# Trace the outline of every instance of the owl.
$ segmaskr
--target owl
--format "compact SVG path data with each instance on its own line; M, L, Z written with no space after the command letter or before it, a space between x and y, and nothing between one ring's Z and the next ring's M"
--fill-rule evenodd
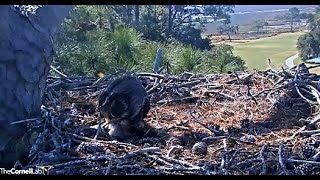
M147 92L139 79L132 75L126 75L111 82L104 91L100 94L98 102L99 111L102 116L107 119L108 123L109 135L114 139L121 140L125 140L142 132L144 128L145 124L144 119L147 115L150 109L150 103Z

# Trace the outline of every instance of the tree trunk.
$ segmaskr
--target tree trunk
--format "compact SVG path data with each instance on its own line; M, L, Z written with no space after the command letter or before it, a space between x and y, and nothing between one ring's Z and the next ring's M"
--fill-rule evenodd
M290 31L293 32L293 19L292 17L290 24Z
M132 12L133 8L132 5L127 5L127 9L126 13L127 15L127 24L132 25L133 23L132 18L133 20L132 16L133 16Z
M230 33L227 33L229 41L230 42L231 42L231 38Z
M110 26L111 33L112 32L116 31L115 30L115 22L114 17L111 16L111 13L108 18Z
M139 25L139 19L140 13L140 9L139 5L135 5L135 19L136 27L140 26Z
M172 5L168 5L168 23L167 36L170 36L171 35L172 25L173 24L172 21Z
M57 27L61 24L64 18L74 6L48 5L39 8L36 12L36 16L30 13L26 16L22 14L20 10L11 6L0 6L0 30L1 34L0 39L0 125L0 153L5 150L7 143L13 139L20 139L27 131L26 123L12 125L9 123L25 119L40 117L40 109L48 75L53 56L53 47L52 36L55 32ZM18 159L7 159L6 152L2 158L0 155L0 164L5 164L5 161L14 161ZM18 153L12 156L18 156Z

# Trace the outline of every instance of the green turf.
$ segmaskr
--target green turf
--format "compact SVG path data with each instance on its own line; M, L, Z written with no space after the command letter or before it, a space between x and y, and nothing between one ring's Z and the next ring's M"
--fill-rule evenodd
M272 64L272 68L281 68L281 66L285 66L285 59L297 53L296 44L298 37L304 33L300 32L297 32L295 33L284 33L276 36L264 38L243 43L232 44L234 47L234 54L239 56L246 61L246 64L249 70L255 69L259 69L259 70L267 68L266 60L270 57Z
M295 65L298 64L304 63L303 62L300 57L299 57L295 59L294 62Z

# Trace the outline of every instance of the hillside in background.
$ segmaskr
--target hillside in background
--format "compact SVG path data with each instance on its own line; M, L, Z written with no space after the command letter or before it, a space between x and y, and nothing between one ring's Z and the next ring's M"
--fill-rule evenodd
M284 9L288 9L294 7L296 7L300 9L309 8L314 8L318 5L236 5L234 9L235 13L244 12L262 11L277 10Z
M255 22L258 21L271 21L275 20L279 17L284 15L289 12L288 11L289 8L296 7L302 12L310 12L312 9L317 7L317 5L236 5L234 9L235 13L231 13L231 25L238 25L239 27L239 33L243 33L256 30L255 26ZM205 30L204 34L214 34L218 33L216 28L221 24L218 21L216 22L209 23L205 25ZM280 24L278 25L281 25L281 21Z

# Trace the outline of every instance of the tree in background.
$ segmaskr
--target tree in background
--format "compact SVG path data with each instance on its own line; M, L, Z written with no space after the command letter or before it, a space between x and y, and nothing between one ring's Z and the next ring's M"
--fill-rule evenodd
M199 70L199 66L203 63L206 58L207 58L205 53L201 52L201 51L194 48L190 45L188 46L182 50L180 57L178 61L178 64L176 73L181 73L186 71L189 72L196 72Z
M300 18L301 18L300 14L300 10L296 7L292 7L294 8L290 8L289 11L289 12L286 17L288 21L289 19L290 23L290 31L293 32L293 23L296 22L300 22Z
M136 26L136 29L140 32L141 32L144 38L152 41L156 41L160 42L165 41L166 37L165 33L166 31L166 23L167 19L166 14L166 8L162 6L148 5L144 6L141 6L141 16L140 20L139 25Z
M234 6L228 5L174 5L117 5L101 6L91 6L90 11L94 9L100 9L97 15L103 18L96 17L98 19L83 23L91 25L96 23L90 23L93 22L107 22L110 29L114 31L116 26L125 24L129 27L132 27L142 33L144 38L161 42L166 40L164 39L174 38L182 43L189 44L197 48L204 49L210 49L211 47L208 39L202 39L201 34L203 32L204 24L207 23L205 16L211 16L217 19L226 18L230 18L229 13L233 12ZM191 29L187 35L186 34L185 29Z
M309 18L308 20L310 31L303 35L302 35L298 38L297 47L298 48L300 57L304 60L309 59L307 58L311 56L314 57L319 57L320 53L320 10L319 10L314 14L309 14Z
M294 22L301 22L301 19L306 19L308 15L306 14L308 13L301 13L299 9L296 7L292 7L294 8L290 8L288 12L282 15L278 15L274 18L280 20L283 20L290 23L290 31L293 32L293 26Z
M308 34L303 35L298 38L297 47L299 51L300 57L302 57L303 60L307 60L310 56L315 56L316 58L318 53L319 55L319 49L318 51L319 44L315 39L311 33L306 33ZM318 44L318 48L317 46Z
M232 26L231 23L230 19L226 19L222 21L220 25L219 25L217 29L220 34L226 33L228 37L228 39L231 43L231 33L236 33L237 26Z
M63 72L82 75L93 74L97 71L109 72L110 69L108 63L113 57L113 53L110 38L111 34L119 25L120 20L116 18L110 18L112 12L111 8L106 8L99 6L85 6L81 5L76 7L65 20L59 32L55 38L56 53L54 59L54 65L64 68ZM89 28L84 28L84 24L94 24Z
M210 49L211 47L208 39L202 39L201 34L204 30L204 26L207 22L205 16L209 16L214 17L215 20L224 18L230 20L230 16L229 13L232 13L234 6L230 5L204 5L200 6L196 5L167 5L168 19L166 29L166 34L167 38L172 37L181 42L186 44L190 44L197 48L202 49Z
M236 35L239 31L239 25L238 24L234 26L235 30L235 33Z
M207 73L217 72L218 73L224 73L230 71L235 71L239 70L242 71L246 69L245 64L245 63L240 57L236 56L234 56L233 51L233 47L229 45L225 44L220 44L216 46L215 47L215 48L207 52L207 57L204 61L201 68L202 72Z
M81 5L76 7L72 13L66 18L61 30L56 38L56 53L54 61L56 67L65 68L61 71L71 74L88 75L94 75L96 71L102 71L105 73L113 73L119 69L143 71L151 71L156 52L160 46L163 50L163 63L172 68L172 73L178 73L191 68L182 67L181 64L187 65L181 61L189 59L183 57L181 53L191 49L201 54L205 54L205 50L212 49L209 40L201 37L202 28L198 29L196 24L203 20L195 19L190 15L194 10L194 8L183 13L184 6L171 6L172 18L175 19L172 23L173 31L170 36L167 34L168 24L168 6L142 5L130 7L124 6L87 6ZM229 6L211 6L205 11L197 11L193 14L209 11L221 14L230 8ZM121 12L126 11L129 9L132 13ZM139 27L135 24L139 20ZM229 16L227 14L220 16Z
M263 28L263 27L268 25L269 24L265 21L261 20L257 20L257 22L256 20L254 24L256 25L254 25L257 31L257 33L259 33L261 28L262 30Z

